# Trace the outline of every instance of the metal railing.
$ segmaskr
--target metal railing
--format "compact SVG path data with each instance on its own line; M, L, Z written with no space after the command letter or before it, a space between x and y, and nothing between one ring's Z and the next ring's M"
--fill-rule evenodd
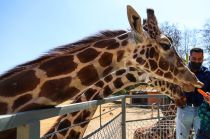
M22 112L15 114L4 115L0 115L0 132L9 129L13 128L17 128L17 139L40 139L40 120L42 120L56 116L64 115L64 114L76 112L77 111L86 109L102 105L102 104L109 103L114 101L121 100L121 106L122 110L120 114L121 116L121 130L120 134L121 133L120 137L123 139L126 139L127 135L126 134L126 125L128 122L132 122L136 120L127 120L126 122L126 98L132 98L130 97L141 98L155 97L158 98L165 98L165 96L163 95L121 95L123 96L118 96L106 98L102 100L97 100L85 102L74 104L56 107L55 108L36 110L32 111ZM103 125L100 123L101 128L94 132L99 132L99 130L104 127L108 125L109 123ZM158 115L154 118L160 119L160 113L158 110ZM91 136L95 134L93 133L89 135L84 138L87 138Z

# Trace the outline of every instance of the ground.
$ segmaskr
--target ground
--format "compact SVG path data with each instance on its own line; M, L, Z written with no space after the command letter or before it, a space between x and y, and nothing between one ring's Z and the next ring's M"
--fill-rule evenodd
M86 131L85 134L86 135L94 131L100 127L100 120L102 125L106 123L112 119L121 112L121 104L118 102L114 102L116 103L111 103L103 104L101 107L101 113L106 113L101 117L101 121L99 117L92 120L88 126ZM145 118L150 118L157 115L157 110L148 109L144 109L137 107L127 107L126 112L126 120L133 120ZM56 117L41 121L41 136L48 131L49 128L53 125L57 118L58 117ZM100 108L98 107L96 112L94 115L94 117L96 117L100 115ZM130 103L130 100L127 100L127 103ZM112 110L114 111L109 111Z

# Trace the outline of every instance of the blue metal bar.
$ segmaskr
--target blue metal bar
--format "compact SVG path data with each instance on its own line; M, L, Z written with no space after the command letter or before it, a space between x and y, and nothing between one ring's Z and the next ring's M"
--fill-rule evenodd
M126 139L126 98L124 98L126 97L122 98L122 105L121 103L122 107L122 139Z
M22 125L17 127L17 139L39 139L40 137L40 121L36 121L38 122L30 123L32 124Z
M106 98L102 100L96 100L87 102L83 102L78 104L74 104L63 106L56 107L54 108L38 110L23 112L22 112L15 114L4 115L0 115L0 131L13 128L29 123L33 123L37 121L51 117L62 115L85 109L98 106L98 105L114 101L126 97L124 96L118 96L116 97L112 97Z

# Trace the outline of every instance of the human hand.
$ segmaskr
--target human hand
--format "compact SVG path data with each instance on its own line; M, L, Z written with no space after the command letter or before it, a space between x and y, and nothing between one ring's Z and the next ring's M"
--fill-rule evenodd
M210 93L209 92L205 92L207 93L207 97L204 97L205 101L209 103L210 105Z

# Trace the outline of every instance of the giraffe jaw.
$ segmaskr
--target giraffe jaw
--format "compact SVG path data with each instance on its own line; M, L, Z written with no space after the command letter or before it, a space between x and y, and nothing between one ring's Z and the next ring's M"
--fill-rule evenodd
M183 83L181 86L185 92L190 92L194 91L195 87L197 88L201 88L205 85L201 82L199 81L195 84L189 83L191 84L187 83L189 84Z
M190 92L194 91L195 87L191 84L187 84L183 83L181 86L181 89L182 87L185 92Z

